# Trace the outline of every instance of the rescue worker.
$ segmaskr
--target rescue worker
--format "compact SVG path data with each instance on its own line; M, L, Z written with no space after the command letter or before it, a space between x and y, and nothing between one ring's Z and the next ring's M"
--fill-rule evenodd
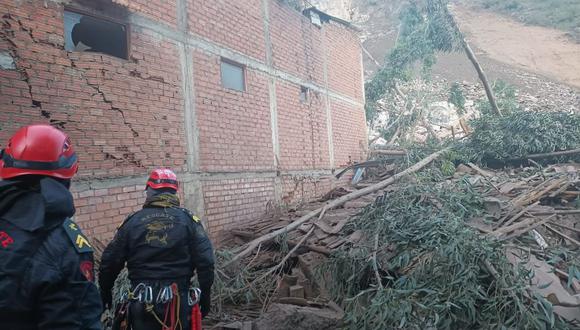
M68 136L56 128L46 125L32 125L19 129L0 153L0 241L0 328L4 330L61 329L100 330L101 300L94 281L93 251L87 239L71 219L75 212L72 195L69 191L71 178L76 174L78 167L77 157Z
M214 259L212 245L201 224L199 219L188 210L180 207L180 201L177 195L178 183L175 173L168 169L157 169L152 172L146 184L146 200L142 209L128 217L119 228L115 236L103 253L99 274L99 282L104 306L111 307L112 301L111 290L115 280L126 263L131 284L131 293L127 298L128 302L116 311L116 324L126 322L119 319L121 312L125 318L128 313L128 325L137 330L154 329L192 329L192 310L195 299L189 283L195 270L201 291L201 297L199 304L203 317L209 313L211 289L214 278Z

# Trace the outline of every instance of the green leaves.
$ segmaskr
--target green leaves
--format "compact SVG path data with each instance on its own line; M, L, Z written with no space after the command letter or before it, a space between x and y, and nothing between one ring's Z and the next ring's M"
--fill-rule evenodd
M531 154L544 153L572 149L580 147L580 115L561 112L529 112L518 111L510 113L506 113L502 118L492 115L485 115L471 122L474 131L466 142L458 148L459 158L466 160L486 162L492 160L502 160L523 157Z
M452 104L457 108L457 112L459 116L463 115L465 112L465 107L466 99L460 85L456 82L452 84L449 95L448 102Z
M366 208L355 221L351 221L344 229L344 235L361 229L368 238L379 234L379 244L377 254L383 289L376 285L376 276L369 264L369 257L374 251L374 243L364 241L359 246L343 249L333 256L319 270L320 274L330 274L332 281L327 283L334 298L345 307L347 327L351 329L427 329L483 329L498 328L513 329L566 328L555 316L550 303L541 297L530 297L526 291L530 273L521 271L516 272L513 265L507 260L504 249L500 243L485 238L468 228L464 222L482 211L481 198L468 183L440 181L438 177L426 176L387 194L384 199ZM497 271L499 275L492 275L483 263L488 261Z
M421 73L424 78L428 78L432 67L436 61L436 53L441 52L449 53L460 48L461 36L450 20L447 11L447 0L423 0L421 1L413 1L403 8L400 15L401 26L398 41L386 57L385 64L365 86L365 90L367 103L366 108L367 119L371 124L377 116L376 102L382 99L389 91L393 89L396 83L402 81L408 81L413 75L413 70L416 64L421 64Z

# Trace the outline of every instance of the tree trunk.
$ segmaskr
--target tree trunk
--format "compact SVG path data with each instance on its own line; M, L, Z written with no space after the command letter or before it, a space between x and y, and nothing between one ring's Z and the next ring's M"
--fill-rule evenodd
M417 172L438 158L451 148L446 148L428 156L414 165L399 173L391 177L373 185L353 192L332 201L323 207L313 211L291 223L285 227L257 238L247 244L246 248L237 254L228 262L223 266L225 267L248 255L261 244L269 241L280 235L291 231L299 227L299 226L322 213L322 217L327 210L332 209L342 205L347 202L380 190L396 182L407 175Z
M448 7L444 7L450 23L456 30L460 37L462 46L467 55L468 58L474 66L483 85L488 99L492 109L492 112L499 116L503 116L498 106L494 95L493 90L489 83L486 75L478 60L465 37L451 12Z
M489 83L486 75L478 61L468 42L467 42L464 37L463 42L463 46L467 56L474 66L482 83L484 86L487 97L491 105L492 110L497 116L502 116L501 111L498 106L494 95L493 90Z

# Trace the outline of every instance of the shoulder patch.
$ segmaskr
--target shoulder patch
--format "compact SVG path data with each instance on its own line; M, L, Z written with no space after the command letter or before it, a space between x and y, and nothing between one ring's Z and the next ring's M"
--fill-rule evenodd
M81 231L76 223L70 219L66 219L63 224L63 226L71 242L75 248L78 253L82 253L93 252L93 249L85 235Z
M200 218L195 215L189 210L185 208L179 208L184 212L196 223L200 223Z

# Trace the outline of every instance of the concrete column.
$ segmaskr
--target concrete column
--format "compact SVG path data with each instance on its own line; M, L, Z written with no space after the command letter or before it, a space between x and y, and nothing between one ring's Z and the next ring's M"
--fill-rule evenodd
M323 73L325 86L326 102L326 107L325 105L327 124L327 130L329 149L329 163L331 169L335 169L334 147L333 140L332 115L332 111L330 103L330 94L328 72L328 67L329 53L327 47L326 29L324 24L321 29L322 37L322 44L324 57L323 60Z
M271 121L272 141L274 161L274 166L279 174L280 151L278 121L277 104L276 87L276 79L274 76L270 76L268 80L268 85ZM264 31L264 35L266 54L266 64L270 70L274 71L273 64L273 53L270 29L270 0L262 0L262 8ZM280 204L282 197L282 183L279 175L277 175L274 180L274 190L276 202Z
M182 79L182 93L184 101L184 130L186 138L187 162L186 172L190 174L199 173L200 169L199 142L199 130L197 124L197 120L195 91L193 54L191 48L186 42L176 41L179 53ZM199 216L205 221L205 211L202 186L199 176L194 176L188 180L184 180L183 189L185 199L184 206ZM178 28L183 34L188 34L188 18L187 14L188 0L178 0L176 6L178 22ZM207 229L207 223L204 224Z

